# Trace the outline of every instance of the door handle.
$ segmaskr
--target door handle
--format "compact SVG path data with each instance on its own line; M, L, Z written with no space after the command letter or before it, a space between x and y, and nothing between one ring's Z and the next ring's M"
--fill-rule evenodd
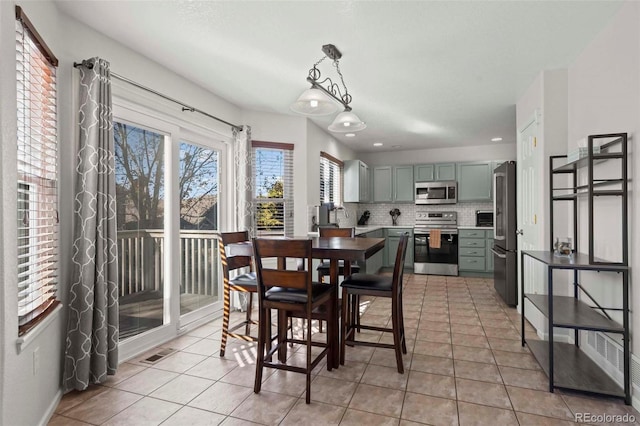
M493 253L497 256L502 259L506 259L507 256L504 254L502 254L498 252L493 249L490 249L492 252Z
M516 235L523 235L523 231L524 230L520 229L515 231Z

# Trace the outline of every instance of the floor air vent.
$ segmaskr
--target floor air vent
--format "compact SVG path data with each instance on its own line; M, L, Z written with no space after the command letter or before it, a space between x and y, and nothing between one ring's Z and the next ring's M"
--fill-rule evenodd
M149 364L154 364L161 360L163 358L175 352L177 350L170 348L165 348L158 352L141 361L142 362Z

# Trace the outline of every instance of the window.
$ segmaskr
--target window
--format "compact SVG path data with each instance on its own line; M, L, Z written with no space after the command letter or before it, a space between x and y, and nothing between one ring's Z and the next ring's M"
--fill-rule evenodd
M343 162L324 152L320 152L320 203L324 203L333 202L336 206L341 205L342 197L342 186Z
M40 37L20 7L16 7L17 132L17 212L18 300L19 336L25 333L59 303L56 299L58 275L58 225L57 192L58 171L57 160L57 123L56 74L57 60Z
M255 194L254 203L255 209L256 231L257 235L274 235L293 236L293 145L278 143L253 141L253 168L255 175Z

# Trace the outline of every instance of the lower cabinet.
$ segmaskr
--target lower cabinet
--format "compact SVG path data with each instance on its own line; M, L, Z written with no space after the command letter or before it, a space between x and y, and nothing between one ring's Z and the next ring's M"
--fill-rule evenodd
M466 275L472 275L476 273L480 276L487 275L493 272L493 256L491 249L493 242L493 230L475 229L459 229L459 271Z
M385 248L384 250L385 254L385 266L390 268L394 266L400 239L403 234L407 232L409 233L409 238L406 256L404 265L405 267L413 268L413 228L385 228L386 237Z

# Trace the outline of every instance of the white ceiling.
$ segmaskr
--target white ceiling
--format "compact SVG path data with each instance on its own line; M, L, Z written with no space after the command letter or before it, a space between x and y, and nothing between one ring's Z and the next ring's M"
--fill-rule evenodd
M61 10L238 106L253 110L290 114L289 106L308 85L305 80L309 69L322 55L321 46L331 42L342 51L341 68L348 88L353 97L352 108L369 127L350 139L334 135L357 151L377 151L459 146L488 145L492 137L503 137L504 143L515 142L515 104L540 70L567 67L621 6L621 2L497 1L442 2L376 1L77 1L56 1ZM323 75L337 78L327 59L320 67ZM313 120L325 130L334 116ZM382 148L373 148L373 142L383 142Z

